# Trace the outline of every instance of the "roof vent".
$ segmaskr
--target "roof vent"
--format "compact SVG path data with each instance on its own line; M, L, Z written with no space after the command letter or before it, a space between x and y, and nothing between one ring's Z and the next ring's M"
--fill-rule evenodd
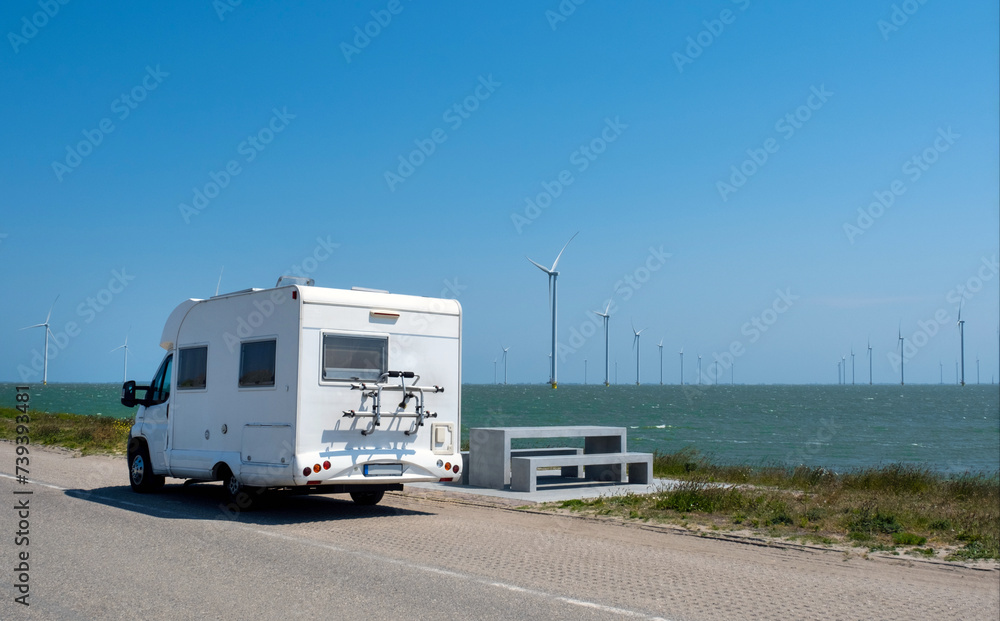
M314 286L314 280L311 278L284 275L279 277L275 287L280 287L293 285L306 286Z

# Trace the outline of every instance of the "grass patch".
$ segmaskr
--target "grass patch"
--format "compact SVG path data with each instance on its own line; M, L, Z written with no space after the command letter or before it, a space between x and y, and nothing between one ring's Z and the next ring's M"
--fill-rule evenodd
M37 412L29 410L30 421L28 424L30 444L56 446L79 450L84 454L106 453L115 454L124 454L126 450L127 437L132 424L131 420L100 416ZM0 407L0 439L15 441L17 435L17 417L24 415L16 409Z
M616 514L628 519L657 520L715 528L748 528L774 536L827 543L848 542L874 550L894 551L899 546L913 547L907 554L933 556L941 546L960 546L948 559L954 560L1000 559L1000 472L947 476L922 467L904 464L892 464L838 473L822 468L767 463L753 466L715 463L690 447L674 453L655 453L654 473L657 477L681 480L676 487L649 495L606 498L595 501L572 501L572 510Z

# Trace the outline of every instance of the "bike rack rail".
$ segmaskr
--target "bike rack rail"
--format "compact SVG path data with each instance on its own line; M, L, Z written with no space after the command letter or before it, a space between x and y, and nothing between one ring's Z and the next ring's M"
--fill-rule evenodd
M374 385L364 382L351 384L351 390L362 390L362 406L365 398L372 398L372 406L370 411L345 410L342 417L357 418L373 418L366 428L360 432L365 436L374 433L376 427L381 427L383 391L402 391L402 399L394 412L383 414L388 417L403 418L416 418L410 428L404 432L406 436L415 435L426 418L436 418L438 413L427 411L424 404L424 395L445 392L442 386L417 386L420 376L411 371L388 371L379 376ZM407 403L414 398L418 399L414 412L406 412ZM400 379L400 384L388 383L387 379ZM410 386L405 385L407 378L414 380Z

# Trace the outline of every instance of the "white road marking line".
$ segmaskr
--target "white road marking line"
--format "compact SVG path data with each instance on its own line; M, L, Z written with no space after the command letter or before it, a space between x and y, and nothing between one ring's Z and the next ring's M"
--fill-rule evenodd
M36 480L32 479L24 479L29 483L33 485L37 485L53 489L60 491L67 491L67 488L64 488L57 486L40 482ZM4 473L0 473L0 477L7 478L13 480L17 480L17 477Z
M643 613L563 596L506 583L489 580L469 574L382 556L366 552L351 550L317 541L285 534L265 531L232 521L226 520L231 525L260 535L295 542L301 544L359 557L375 561L388 563L409 569L437 574L516 592L618 615L657 621L670 621L664 618L653 616ZM92 493L90 496L115 503L150 510L149 506ZM45 487L64 492L71 490L58 486L39 482L35 480L28 480L31 484ZM155 507L156 512L182 517L187 514ZM16 480L16 477L5 473L0 473L0 477Z

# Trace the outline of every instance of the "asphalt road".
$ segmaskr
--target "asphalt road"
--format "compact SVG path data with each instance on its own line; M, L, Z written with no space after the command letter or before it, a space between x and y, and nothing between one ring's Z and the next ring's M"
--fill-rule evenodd
M899 619L997 619L1000 614L1000 572L905 561L866 560L833 552L793 550L706 539L575 517L522 512L443 499L436 494L393 493L376 507L357 507L345 496L282 497L261 510L234 514L222 509L218 484L169 485L158 495L137 495L128 488L124 458L74 456L32 448L29 484L14 481L14 446L0 442L0 486L7 499L0 510L0 597L0 619L498 619ZM29 551L30 607L16 603L17 553ZM29 545L14 545L20 519L15 505L29 498Z

